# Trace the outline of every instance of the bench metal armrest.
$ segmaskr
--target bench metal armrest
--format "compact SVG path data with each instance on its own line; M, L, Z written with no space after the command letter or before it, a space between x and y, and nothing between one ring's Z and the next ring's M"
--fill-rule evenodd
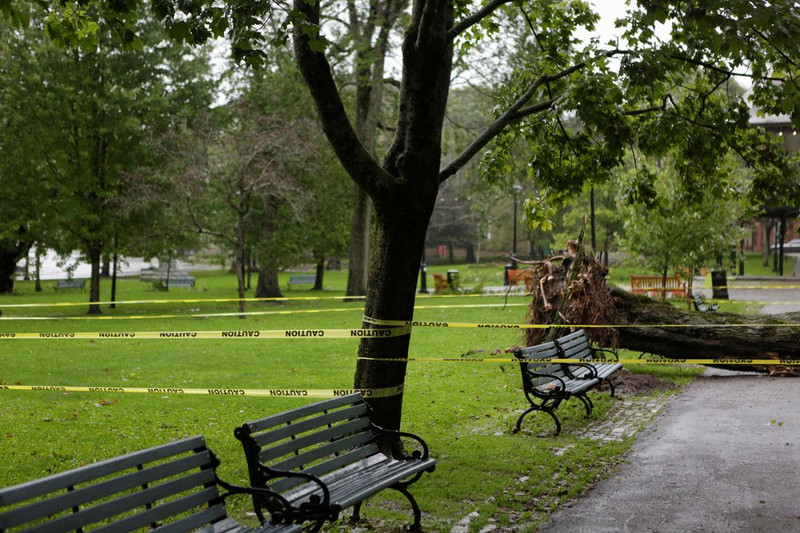
M526 370L527 375L530 377L544 377L549 378L560 381L560 389L556 389L555 388L556 392L565 393L567 388L565 381L561 377L550 374L544 373L533 372Z
M325 513L325 516L329 516L332 507L330 501L330 491L327 485L318 477L312 474L301 472L274 470L262 464L261 469L265 482L277 478L300 478L308 482L316 484L323 495L314 494L310 494L307 500L294 508L296 513L300 513L306 516L312 515L319 512ZM334 515L338 515L339 509L336 509Z
M610 354L609 356L601 355L600 359L618 361L619 359L618 353L612 349L595 347L591 347L592 357L594 358L598 358L597 353L606 354Z
M429 449L427 443L420 437L412 433L395 430L389 430L381 427L371 422L369 423L375 431L380 433L387 434L397 437L398 439L407 438L411 439L417 442L422 449L423 450L414 450L410 455L406 454L407 456L400 458L406 460L427 460L429 457Z
M598 377L597 373L597 369L589 363L585 362L580 362L577 358L575 363L562 363L565 373L573 379L581 380L584 379L593 379ZM585 368L588 372L588 374L579 377L574 375L572 371L572 367L576 367Z
M292 524L295 520L295 511L290 503L280 494L269 489L247 486L241 486L232 484L225 481L216 476L216 481L218 485L224 489L226 493L220 495L220 500L225 500L230 496L237 494L244 494L258 497L260 501L268 503L266 506L270 514L270 522L274 524Z

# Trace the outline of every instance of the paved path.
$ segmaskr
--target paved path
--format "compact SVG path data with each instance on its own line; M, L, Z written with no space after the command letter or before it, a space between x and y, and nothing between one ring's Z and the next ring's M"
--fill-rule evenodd
M613 477L603 482L569 507L554 515L552 521L538 530L543 533L579 533L630 532L637 533L720 532L800 532L800 379L768 377L710 369L674 399L653 425L642 433L627 461Z

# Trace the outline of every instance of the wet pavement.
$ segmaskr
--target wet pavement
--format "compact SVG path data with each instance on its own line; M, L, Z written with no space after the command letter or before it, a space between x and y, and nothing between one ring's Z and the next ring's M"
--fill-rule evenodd
M800 378L771 377L709 368L703 375L670 399L665 409L640 434L630 454L617 473L553 516L551 521L539 529L539 533L657 533L800 532ZM767 303L761 312L767 314L800 311L800 278L780 280L741 278L728 283L730 299Z
M652 425L641 434L628 458L616 474L552 517L552 521L538 530L543 533L670 532L800 532L800 379L770 377L710 369L674 399Z

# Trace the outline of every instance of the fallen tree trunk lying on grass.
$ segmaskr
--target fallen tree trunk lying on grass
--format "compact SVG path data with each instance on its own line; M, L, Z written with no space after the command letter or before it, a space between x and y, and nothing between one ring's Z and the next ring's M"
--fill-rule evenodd
M607 269L591 255L584 255L577 243L571 243L566 254L543 261L526 262L533 275L528 286L532 299L529 309L528 322L533 324L574 325L582 326L607 324L617 326L609 328L586 328L587 335L602 346L628 349L670 358L687 359L800 359L800 313L787 313L779 315L742 315L727 313L702 313L685 311L671 304L628 292L616 287L610 288L606 282ZM800 367L785 365L715 365L711 366L779 375L800 375ZM526 330L526 340L529 345L545 342L565 333L563 328L554 327L547 330L537 329Z

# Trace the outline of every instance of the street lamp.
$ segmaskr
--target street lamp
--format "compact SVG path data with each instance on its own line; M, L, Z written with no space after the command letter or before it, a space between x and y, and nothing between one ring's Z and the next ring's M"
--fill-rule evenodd
M513 184L513 225L512 248L512 268L516 270L517 266L516 260L517 254L517 227L518 223L517 218L517 213L518 195L522 190L522 186L517 183Z

